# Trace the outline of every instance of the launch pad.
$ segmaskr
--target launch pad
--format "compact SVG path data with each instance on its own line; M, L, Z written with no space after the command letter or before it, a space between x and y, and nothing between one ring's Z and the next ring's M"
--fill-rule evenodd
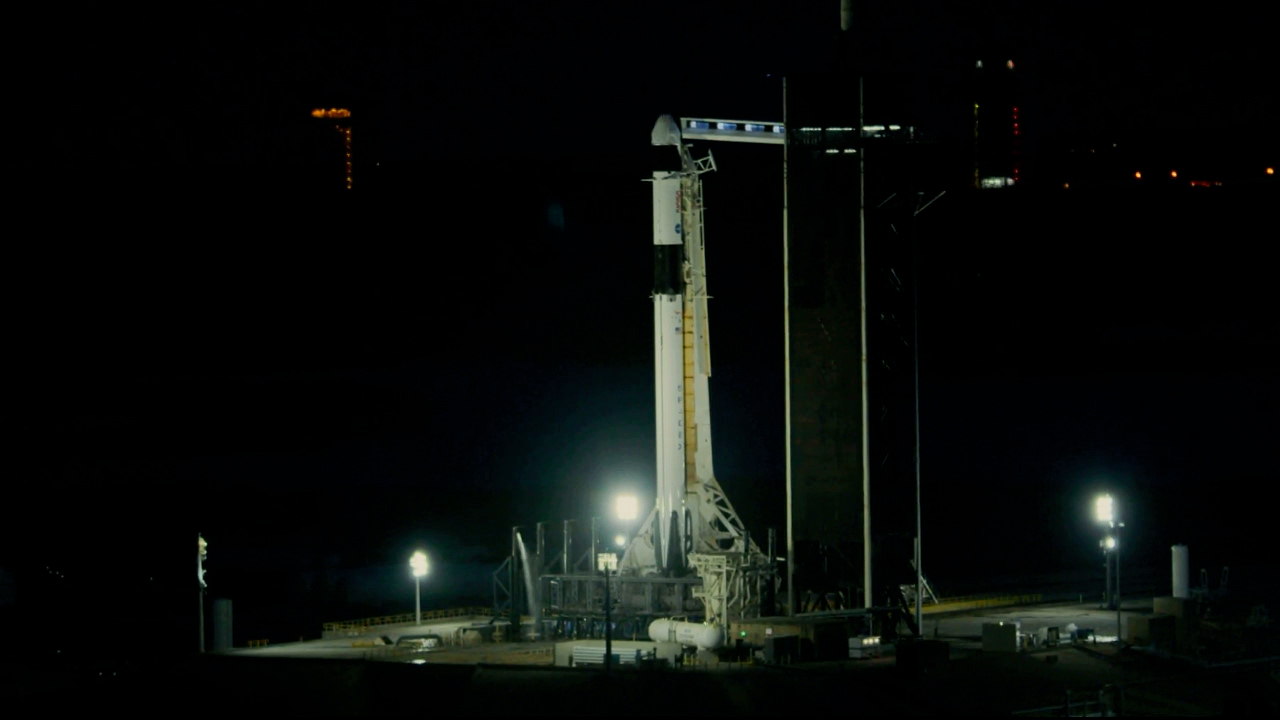
M688 571L643 574L632 569L602 572L592 567L591 559L603 554L594 526L590 537L597 537L597 543L586 548L573 562L574 522L565 520L559 552L547 553L545 524L538 524L531 546L526 546L518 527L512 530L513 553L492 576L496 616L509 619L509 627L525 627L530 639L605 637L605 623L612 623L615 638L646 640L653 621L667 618L714 628L716 641L706 634L707 646L718 646L726 640L729 622L773 614L777 567L764 562L765 556L730 552L691 554Z
M663 619L707 650L727 643L734 622L802 613L802 592L832 600L808 609L847 611L857 598L872 612L869 493L864 157L867 146L913 142L913 127L861 124L861 93L855 94L858 126L846 126L850 102L826 100L817 83L800 84L805 102L792 104L784 82L784 123L660 116L651 133L652 145L676 148L679 168L652 172L653 222L653 312L656 498L636 531L633 523L623 540L603 547L598 521L592 520L585 552L573 554L575 528L566 521L559 554L547 554L544 525L539 523L531 546L513 529L510 557L494 576L495 611L519 628L522 614L532 615L534 637L599 637L608 625L621 637L645 638L648 625ZM787 424L787 529L783 554L771 528L763 551L738 515L714 473L709 389L711 373L702 176L717 169L711 153L696 159L685 138L782 145L784 316Z
M544 526L538 523L532 551L514 528L510 559L494 576L495 606L506 596L505 611L517 628L520 605L536 619L536 637L595 637L598 623L616 621L620 636L647 636L650 622L665 618L690 625L678 629L697 634L702 645L719 646L727 635L728 621L774 613L774 599L780 584L775 538L770 530L766 554L752 538L713 473L709 381L711 374L707 284L701 175L716 170L712 154L696 159L683 141L680 123L665 115L659 118L651 134L652 145L673 147L679 156L679 169L652 173L654 260L653 306L656 467L656 500L637 530L626 533L620 558L611 557L605 570L598 521L592 520L587 549L580 557L573 557L573 526L566 521L558 557L547 556ZM782 141L781 124L701 120L687 126L702 137L715 128L739 142L748 135L764 137L775 144ZM705 624L707 633L692 626Z

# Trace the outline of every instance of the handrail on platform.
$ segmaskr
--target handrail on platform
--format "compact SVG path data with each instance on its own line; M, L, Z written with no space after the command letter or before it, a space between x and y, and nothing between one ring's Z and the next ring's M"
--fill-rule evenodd
M417 614L407 613L344 621L324 623L322 628L326 632L355 631L363 631L376 627L412 623L416 622ZM473 615L488 616L492 614L491 609L486 607L473 606L469 607L434 610L423 610L422 615L423 620L436 620Z

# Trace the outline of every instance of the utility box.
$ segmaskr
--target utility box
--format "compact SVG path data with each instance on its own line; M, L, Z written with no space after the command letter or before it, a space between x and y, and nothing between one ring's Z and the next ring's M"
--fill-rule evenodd
M1196 601L1190 598L1168 597L1157 597L1153 599L1153 610L1155 614L1165 614L1177 617L1190 617L1196 615Z
M765 638L764 649L765 662L769 664L787 664L795 662L799 659L800 639L798 635L773 635Z
M1191 653L1196 644L1199 611L1197 600L1189 598L1169 597L1156 597L1154 601L1153 613L1174 616L1175 638L1171 651L1176 653L1187 654Z
M848 658L857 659L875 657L880 654L880 636L856 636L848 638Z
M213 635L212 650L217 652L231 651L233 643L232 618L232 599L219 598L213 601Z
M1170 651L1174 650L1176 643L1176 618L1169 615L1132 615L1127 618L1125 640L1130 644L1142 646L1148 646Z
M1019 648L1019 624L1015 622L1000 622L996 623L983 623L982 647L985 652L1017 652Z
M1040 629L1036 634L1037 640L1037 644L1042 647L1055 647L1059 644L1061 635L1059 626L1049 626Z

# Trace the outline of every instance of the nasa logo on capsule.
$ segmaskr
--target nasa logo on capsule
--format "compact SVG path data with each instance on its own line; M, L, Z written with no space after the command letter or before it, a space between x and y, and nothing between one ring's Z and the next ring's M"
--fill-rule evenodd
M676 235L682 235L682 225L681 223L677 223L674 227L674 231Z

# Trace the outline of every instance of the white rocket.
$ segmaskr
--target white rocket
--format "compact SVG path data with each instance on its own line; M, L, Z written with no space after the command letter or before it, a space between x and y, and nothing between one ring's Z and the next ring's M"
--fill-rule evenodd
M658 568L681 569L690 539L685 519L689 456L697 452L696 395L692 374L695 369L689 343L692 323L692 257L702 249L690 247L695 238L700 241L700 204L693 194L697 193L697 167L682 144L678 127L670 116L660 117L650 137L654 145L673 145L681 151L682 167L678 172L653 172L654 288L654 340L656 463L657 494L654 520L657 528L652 558ZM697 212L698 222L690 223L690 210Z
M678 572L686 567L688 553L740 548L746 532L713 476L708 381L710 374L706 278L702 229L701 174L716 169L711 156L695 161L681 141L681 130L671 116L660 117L650 137L654 145L675 145L683 163L677 172L653 172L654 288L654 348L657 501L647 523L625 552L622 567L642 572Z
M686 397L684 360L685 234L680 209L682 199L680 175L656 172L653 176L654 238L654 348L657 500L655 513L659 531L653 558L659 567L670 567L679 558L681 519L685 493Z

